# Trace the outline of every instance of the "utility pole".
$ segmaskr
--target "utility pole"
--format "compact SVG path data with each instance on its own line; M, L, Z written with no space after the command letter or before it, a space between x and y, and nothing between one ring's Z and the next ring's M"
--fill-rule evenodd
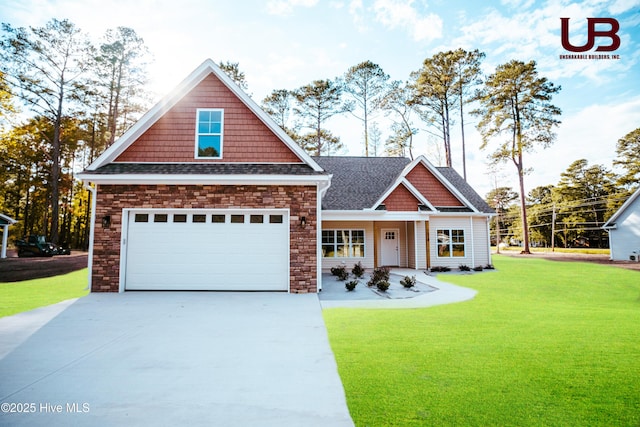
M556 209L555 202L552 206L552 227L551 240L551 244L552 252L556 251L555 250L555 231L556 213Z

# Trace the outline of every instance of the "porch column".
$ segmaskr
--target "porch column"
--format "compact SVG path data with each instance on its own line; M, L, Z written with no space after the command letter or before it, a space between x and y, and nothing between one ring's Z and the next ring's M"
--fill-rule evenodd
M0 256L2 259L6 258L7 243L8 237L8 224L1 226L3 227L3 231L2 244Z

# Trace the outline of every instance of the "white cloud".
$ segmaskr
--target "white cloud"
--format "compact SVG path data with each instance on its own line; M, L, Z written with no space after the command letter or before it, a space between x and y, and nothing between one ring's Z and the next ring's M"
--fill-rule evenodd
M294 7L298 6L305 7L309 8L315 6L318 2L318 0L271 0L267 2L267 12L272 15L288 16L292 14Z
M429 41L442 37L442 20L437 14L429 14L425 16L420 16L420 14L413 6L414 1L388 0L376 0L373 7L375 14L375 19L389 29L404 28L410 32L414 41Z

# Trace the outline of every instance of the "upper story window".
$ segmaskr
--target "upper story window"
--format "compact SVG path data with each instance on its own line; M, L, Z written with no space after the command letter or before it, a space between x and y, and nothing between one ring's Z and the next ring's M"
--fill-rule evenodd
M223 127L224 111L221 109L197 109L197 116L196 143L196 158L222 158L223 136L224 125Z

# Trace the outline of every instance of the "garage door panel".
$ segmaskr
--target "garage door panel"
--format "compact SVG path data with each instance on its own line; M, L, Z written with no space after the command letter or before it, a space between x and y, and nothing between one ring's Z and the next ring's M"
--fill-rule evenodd
M155 213L149 210L148 222L134 222L135 215L130 215L128 237L125 288L131 290L153 289L164 290L174 289L211 290L287 290L289 257L288 217L286 211L264 211L258 210L242 212L218 210L198 213L200 221L206 213L206 223L194 223L192 214L185 211L162 212L167 215L167 222L153 222ZM187 223L173 223L174 215L186 215ZM242 215L245 223L230 223L231 215ZM269 223L271 213L283 217L282 223ZM225 215L225 223L212 222L212 215ZM263 223L250 223L252 214L254 222L262 219Z

